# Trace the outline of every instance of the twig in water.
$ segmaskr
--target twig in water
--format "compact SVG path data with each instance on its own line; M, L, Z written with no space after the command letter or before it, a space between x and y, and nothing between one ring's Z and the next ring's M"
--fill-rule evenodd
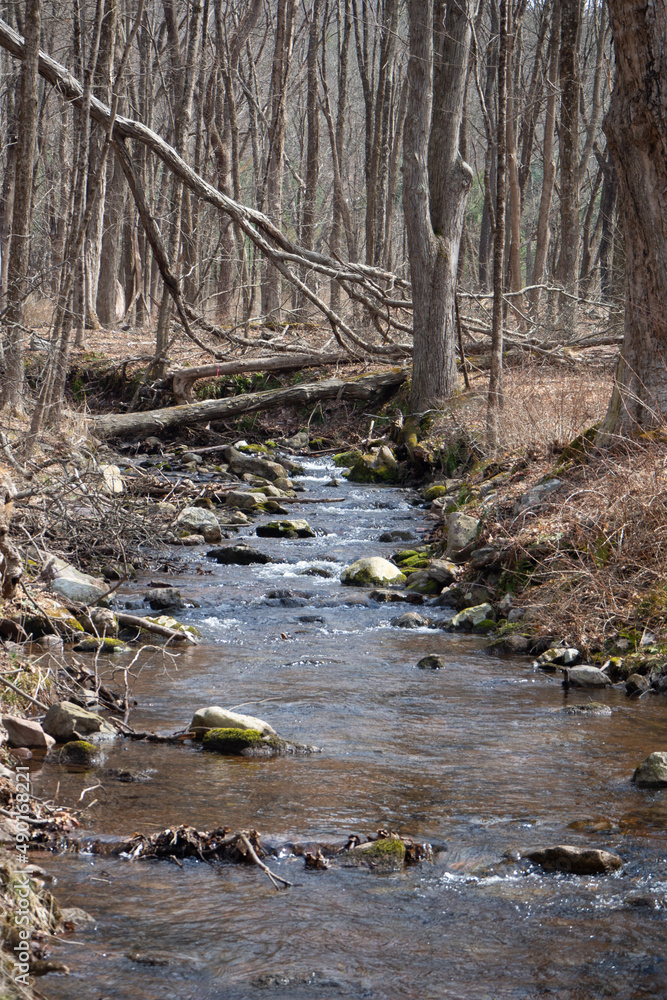
M278 883L282 883L287 887L293 887L292 883L273 873L259 858L245 833L241 832L238 836L240 840L246 849L251 860L262 870L266 873L276 889L280 889Z

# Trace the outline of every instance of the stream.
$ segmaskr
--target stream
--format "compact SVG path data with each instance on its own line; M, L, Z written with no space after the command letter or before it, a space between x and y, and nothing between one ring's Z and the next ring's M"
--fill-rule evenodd
M326 460L308 459L301 482L310 498L340 496L330 504L291 505L289 517L305 517L319 534L303 541L257 538L251 525L223 545L245 541L277 561L265 565L225 566L204 558L209 546L179 551L178 573L155 573L124 590L123 599L140 598L152 578L167 581L201 605L177 615L202 630L202 645L179 650L173 663L154 656L133 684L133 727L172 732L187 726L195 709L217 704L262 717L287 739L322 747L321 754L264 760L222 757L192 746L154 745L118 740L105 744L104 767L142 772L146 780L125 783L48 764L33 775L34 794L70 805L99 780L104 786L86 794L85 834L114 837L188 823L202 830L225 824L233 831L254 827L275 843L334 838L383 827L436 845L435 859L389 875L355 868L305 871L303 859L288 854L267 859L274 871L296 884L279 893L257 867L137 861L72 853L34 857L56 879L55 894L61 906L83 906L96 920L51 953L72 971L40 980L39 989L51 1000L331 1000L338 997L431 1000L654 998L667 996L667 791L639 791L629 782L634 769L650 752L667 747L667 701L655 696L630 701L619 689L592 693L612 708L612 716L568 716L562 707L591 700L586 690L565 694L558 676L533 671L527 659L493 659L484 652L484 639L425 629L401 630L388 622L412 606L371 602L366 591L339 585L340 569L361 556L389 554L410 544L378 542L385 529L409 529L417 541L430 525L411 491L382 486L326 485L338 471ZM615 875L588 877L525 871L510 853L562 842L617 851L626 865ZM440 671L416 670L416 662L429 652L445 655L448 666Z

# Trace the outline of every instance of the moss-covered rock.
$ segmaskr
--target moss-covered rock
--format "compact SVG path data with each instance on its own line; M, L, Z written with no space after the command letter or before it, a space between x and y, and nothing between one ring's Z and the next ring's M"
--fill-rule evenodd
M403 572L407 569L414 570L420 570L429 568L430 561L429 557L423 554L415 554L405 559L400 563L400 567Z
M305 745L291 743L275 734L264 736L257 730L225 728L210 729L203 739L203 749L221 754L250 757L273 757L285 754L305 754L317 752L317 748Z
M405 861L406 846L404 842L397 837L388 837L363 844L344 852L340 857L341 863L347 867L365 867L377 871L388 872L402 869Z
M213 751L224 754L237 755L250 748L255 748L263 742L263 736L258 730L225 728L211 729L203 736L203 746L205 750Z
M441 484L435 484L425 490L423 495L425 500L430 502L446 495L448 491L446 486Z
M316 537L316 532L308 523L305 519L286 519L271 521L264 525L258 525L256 529L257 536L264 537L305 538L312 537Z
M85 766L95 764L100 760L101 754L100 748L91 742L83 740L76 740L66 743L58 752L58 762L65 765L74 765Z
M362 452L356 449L339 453L333 456L333 464L339 467L347 467L351 468L356 462L362 458Z
M473 633L481 635L490 635L496 628L496 622L492 619L486 618L474 625L473 626Z
M122 653L128 651L128 646L121 640L107 637L101 638L90 636L80 641L73 647L73 651L78 652L97 652L98 650L103 654L109 654Z
M414 592L426 595L438 595L442 589L442 585L430 577L427 570L417 570L409 574L407 589Z
M421 554L415 549L403 549L392 554L392 559L397 565L401 565L408 560L419 556Z

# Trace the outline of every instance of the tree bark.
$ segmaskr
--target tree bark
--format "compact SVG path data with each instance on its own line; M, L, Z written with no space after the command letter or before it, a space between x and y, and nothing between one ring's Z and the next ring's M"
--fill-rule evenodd
M507 77L509 49L508 38L508 4L512 0L500 0L500 22L498 76L497 173L497 187L493 255L493 299L491 361L487 414L487 445L494 455L499 446L499 425L500 411L504 403L502 379L503 325L503 268L505 244L507 132L506 125L508 84Z
M579 202L579 116L580 94L579 43L581 0L562 0L561 24L560 76L562 92L559 135L560 155L560 190L561 248L557 271L557 276L562 288L569 294L561 296L560 307L561 319L566 335L571 336L575 335L576 313L576 297L578 288L578 259L580 239Z
M7 308L4 321L8 331L5 356L4 384L0 385L0 407L8 404L14 411L23 411L24 350L23 313L26 294L31 230L33 179L33 168L37 142L38 112L39 53L41 22L41 0L27 0L25 17L25 55L21 75L21 105L19 123L11 242L9 252L7 284Z
M387 372L357 379L349 382L339 379L333 379L267 392L245 394L227 399L211 400L163 409L119 415L115 414L98 417L93 420L94 432L104 437L131 437L151 434L203 421L219 420L245 413L265 410L281 406L301 406L328 399L370 402L379 397L395 392L407 379L407 370L394 369Z
M619 210L624 229L626 262L626 281L624 335L618 383L621 404L615 421L605 429L622 435L667 420L667 197L667 46L667 3L663 0L630 4L621 0L608 0L616 57L616 76L610 107L604 126L616 170Z
M278 5L271 88L271 121L266 171L267 179L266 189L267 213L279 228L282 224L282 195L286 110L286 87L292 52L296 0L279 0ZM267 262L262 287L261 309L264 316L271 316L275 322L280 322L280 302L281 276L272 265Z
M537 227L535 256L532 275L532 284L538 286L542 284L545 276L550 239L550 227L549 223L555 180L554 140L558 86L561 9L560 0L554 0L552 15L549 53L548 94L544 128L543 159L543 179ZM541 294L540 288L533 288L530 294L531 306L534 311L538 310Z
M455 292L459 249L467 197L472 181L472 170L460 156L459 143L471 33L471 2L447 4L437 1L435 18L433 0L415 0L409 6L410 34L410 57L408 67L408 103L404 133L403 199L413 297L413 369L410 403L414 415L439 406L458 389L455 348L456 343ZM434 46L434 32L438 41L437 51Z
M100 275L98 283L96 304L99 321L104 327L112 327L119 319L117 312L119 264L120 266L123 225L127 192L127 187L121 166L115 160L111 180L108 187L104 215L104 228L101 248L100 267Z
M307 354L285 354L273 356L237 359L230 361L197 366L168 373L164 381L165 386L170 383L175 401L178 405L192 402L192 387L197 380L204 378L217 378L236 374L258 372L292 371L318 365L348 363L353 360L349 355L342 352L323 354L314 352Z

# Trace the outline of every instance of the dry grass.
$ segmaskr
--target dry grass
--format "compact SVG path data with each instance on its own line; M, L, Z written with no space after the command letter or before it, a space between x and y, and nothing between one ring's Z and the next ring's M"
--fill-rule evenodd
M531 362L505 370L504 382L506 402L501 418L500 436L503 451L509 454L524 449L545 453L561 450L567 443L603 418L611 392L613 361L609 355L596 352L596 363L582 360L569 368ZM482 449L485 435L488 377L480 374L472 379L470 391L453 400L448 413L435 420L432 433L437 436L463 430L467 437L475 439Z

